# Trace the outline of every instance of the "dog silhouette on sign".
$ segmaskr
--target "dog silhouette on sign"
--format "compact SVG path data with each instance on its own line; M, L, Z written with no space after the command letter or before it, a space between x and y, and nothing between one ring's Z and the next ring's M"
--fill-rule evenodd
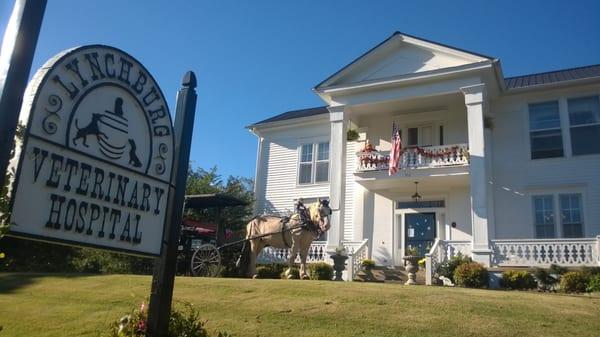
M133 139L129 139L130 148L129 153L129 164L135 167L141 167L142 165L136 153L136 145Z
M76 135L72 140L73 144L77 146L77 140L81 138L84 146L89 147L87 143L87 136L92 135L98 137L102 134L105 138L107 135L100 131L98 123L100 122L102 115L97 113L93 113L92 118L89 124L82 128L79 127L77 118L75 121L75 125L78 130L77 131Z

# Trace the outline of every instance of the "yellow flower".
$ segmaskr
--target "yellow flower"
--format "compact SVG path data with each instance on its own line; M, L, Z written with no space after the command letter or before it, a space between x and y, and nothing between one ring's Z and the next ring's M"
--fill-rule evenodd
M6 258L5 257L5 253L0 252L0 259Z

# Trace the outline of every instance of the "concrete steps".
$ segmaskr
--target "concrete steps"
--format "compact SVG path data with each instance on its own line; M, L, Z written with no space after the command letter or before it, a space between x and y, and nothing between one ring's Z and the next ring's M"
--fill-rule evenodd
M354 281L363 282L381 282L397 284L404 284L408 279L408 277L404 267L400 266L394 267L376 267L372 270L370 272L360 271ZM424 270L420 269L417 273L416 278L417 283L421 285L425 285L425 274Z

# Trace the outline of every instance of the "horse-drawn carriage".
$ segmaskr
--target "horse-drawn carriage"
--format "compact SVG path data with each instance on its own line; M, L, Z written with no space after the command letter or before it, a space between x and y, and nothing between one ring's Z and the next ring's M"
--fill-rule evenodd
M205 235L199 235L199 231L188 226L183 226L180 244L180 250L183 254L187 254L184 260L189 267L189 272L194 276L217 276L221 268L223 260L223 253L227 252L230 261L233 257L239 266L248 268L244 274L251 276L255 274L256 259L261 250L269 245L278 248L287 248L291 250L289 265L293 264L295 257L299 252L301 261L300 276L306 275L306 261L308 250L313 240L329 228L329 223L331 211L327 200L320 200L316 203L307 207L299 200L296 205L295 213L288 217L262 216L256 216L246 225L246 238L224 242L225 224L220 223L217 229L216 237L213 241ZM186 196L186 207L200 209L215 207L219 209L226 207L242 206L247 204L239 199L223 195Z

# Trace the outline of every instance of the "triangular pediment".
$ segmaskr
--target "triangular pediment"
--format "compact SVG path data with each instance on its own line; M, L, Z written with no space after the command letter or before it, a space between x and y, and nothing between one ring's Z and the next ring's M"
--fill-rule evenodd
M400 33L395 33L389 38L363 55L318 85L317 88L348 85L364 82L369 82L420 73L457 67L492 60L492 58L463 50Z

